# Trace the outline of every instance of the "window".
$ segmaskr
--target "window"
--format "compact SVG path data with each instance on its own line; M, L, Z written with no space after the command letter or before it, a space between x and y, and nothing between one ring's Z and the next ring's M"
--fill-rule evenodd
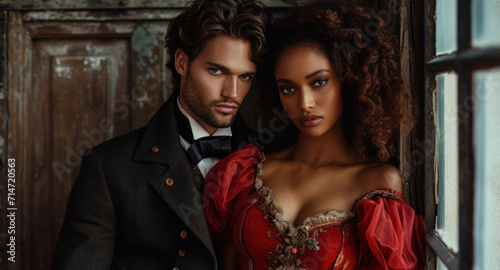
M500 87L500 0L426 0L425 5L426 36L425 47L425 61L426 101L425 105L426 145L426 213L427 237L429 245L438 258L437 269L500 269L500 233L495 228L500 222L500 213L496 210L500 204L500 183L497 178L500 173L500 121L499 117ZM434 265L429 265L429 269L434 269Z

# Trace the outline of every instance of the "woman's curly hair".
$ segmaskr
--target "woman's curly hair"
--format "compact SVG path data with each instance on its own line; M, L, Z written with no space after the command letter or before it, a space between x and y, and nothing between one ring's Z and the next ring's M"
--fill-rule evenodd
M276 25L272 32L271 47L267 72L271 74L276 60L285 49L300 45L305 45L321 51L328 57L341 81L342 93L344 106L343 123L346 136L361 159L368 155L376 157L382 161L386 161L396 153L398 149L395 145L398 141L400 123L405 120L410 126L414 123L413 116L408 115L409 107L414 107L413 102L400 75L395 37L384 23L383 18L372 15L369 11L348 0L324 1L315 1L303 6L299 7L298 11ZM278 92L274 86L273 95L277 96ZM273 77L271 85L275 85Z

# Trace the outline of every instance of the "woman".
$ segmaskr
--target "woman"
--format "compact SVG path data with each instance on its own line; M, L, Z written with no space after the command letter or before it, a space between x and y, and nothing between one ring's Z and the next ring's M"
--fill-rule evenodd
M322 1L304 6L275 29L271 65L275 84L281 103L298 131L298 138L294 144L282 150L264 155L253 146L245 146L217 164L207 175L205 190L205 212L211 233L227 235L237 253L238 269L424 269L424 242L425 232L422 218L415 215L413 209L402 201L403 186L400 172L392 165L385 163L395 152L394 140L402 120L407 117L404 108L410 106L407 92L398 73L392 36L383 26L383 21L372 16L369 12L346 1ZM362 31L369 23L377 25L378 32L367 40Z

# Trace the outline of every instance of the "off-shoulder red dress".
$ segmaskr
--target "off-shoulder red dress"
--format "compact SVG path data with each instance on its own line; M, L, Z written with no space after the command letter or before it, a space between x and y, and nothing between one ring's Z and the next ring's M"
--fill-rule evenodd
M424 244L425 230L422 217L415 214L413 209L403 202L398 192L383 189L370 192L357 201L352 211L331 211L315 215L304 220L301 226L295 226L284 220L282 209L274 203L276 199L271 190L263 185L259 177L262 173L263 155L253 146L247 145L221 161L208 173L205 182L205 194L204 198L205 212L210 231L214 236L228 232L238 253L239 269L424 269Z

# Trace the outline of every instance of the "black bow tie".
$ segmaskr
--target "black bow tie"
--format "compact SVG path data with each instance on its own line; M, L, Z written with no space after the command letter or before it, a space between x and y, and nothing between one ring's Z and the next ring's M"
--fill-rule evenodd
M176 104L174 108L176 118L178 125L179 131L179 135L192 145L186 152L188 158L193 165L198 164L201 159L209 157L217 157L221 159L232 153L231 144L231 136L214 136L201 138L197 140L194 140L193 135L189 121L182 113Z
M232 153L231 144L231 136L212 136L210 137L206 137L195 140L187 151L187 156L193 164L198 164L201 159L211 157L216 157L222 159L228 155Z

